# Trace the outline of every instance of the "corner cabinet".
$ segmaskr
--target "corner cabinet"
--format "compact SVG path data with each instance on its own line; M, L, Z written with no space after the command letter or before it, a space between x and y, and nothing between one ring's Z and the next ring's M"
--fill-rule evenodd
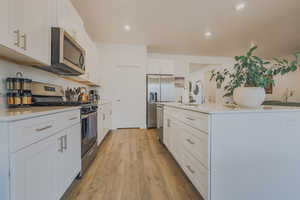
M18 121L7 122L5 132L8 136L7 147L9 150L7 157L8 169L0 168L0 174L5 174L5 171L9 171L9 175L8 179L9 185L9 189L0 194L0 200L57 200L61 198L73 181L79 174L81 170L81 135L80 114L79 110L74 110L54 114L36 117L33 119L26 119ZM3 180L0 180L1 185Z

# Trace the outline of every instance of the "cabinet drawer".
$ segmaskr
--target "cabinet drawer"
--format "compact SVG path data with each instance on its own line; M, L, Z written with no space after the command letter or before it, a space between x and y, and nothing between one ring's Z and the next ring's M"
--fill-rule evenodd
M186 109L183 113L182 118L183 121L187 124L193 127L202 131L208 132L208 115L206 114L190 111L186 111Z
M187 126L186 125L182 125L184 130L184 132L182 136L183 144L184 148L188 151L199 161L207 168L208 168L208 134Z
M186 174L197 189L205 200L206 199L208 198L208 169L207 169L204 167L187 152L185 152L184 155L184 164L182 167Z
M195 128L203 131L208 132L208 114L204 114L199 112L197 112L181 109L169 107L166 107L165 110L165 114L167 114L189 125Z
M65 112L57 114L50 115L44 116L13 122L10 125L10 152L15 152L29 145L48 137L65 128L73 124L80 123L80 115L79 111L72 111L68 112Z

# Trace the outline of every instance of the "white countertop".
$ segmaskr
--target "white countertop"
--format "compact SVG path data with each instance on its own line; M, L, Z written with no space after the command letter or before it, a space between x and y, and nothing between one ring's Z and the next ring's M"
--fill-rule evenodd
M43 106L39 107L34 107L18 108L14 108L0 109L0 122L4 122L20 120L28 118L37 117L37 116L53 114L61 112L69 111L74 110L78 110L81 108L79 107L73 106L75 107L66 106L68 107L62 106Z
M278 106L271 106L267 105L261 106L258 108L247 108L230 106L226 106L219 104L203 104L195 106L191 106L179 103L161 103L165 106L173 107L188 110L204 113L210 114L229 113L255 113L260 112L264 113L269 112L283 112L300 111L300 107L296 107Z

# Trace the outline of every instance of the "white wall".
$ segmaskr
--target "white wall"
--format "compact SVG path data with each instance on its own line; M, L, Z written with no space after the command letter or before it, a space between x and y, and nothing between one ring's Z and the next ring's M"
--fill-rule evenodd
M113 123L113 128L119 127L118 121L116 116L120 110L118 110L117 102L116 101L118 97L116 93L115 94L116 87L122 87L122 84L115 75L116 71L116 67L125 65L132 66L139 66L142 68L140 74L143 79L132 77L136 82L137 87L136 91L128 94L136 104L131 110L128 114L132 115L139 116L139 120L137 123L142 128L146 127L146 82L145 75L146 69L147 55L146 46L140 45L134 45L112 44L96 44L98 49L100 65L98 69L101 79L101 98L112 101L112 107L113 113L112 117ZM139 94L135 93L138 92Z
M45 71L40 70L40 69L27 66L18 65L13 63L7 62L3 60L0 60L0 93L2 94L0 100L0 107L3 107L2 108L6 106L6 101L4 97L7 91L5 89L5 81L7 77L15 77L16 72L23 72L24 77L32 79L34 81L49 83L63 86L65 88L70 87L74 87L85 86L80 84L79 84L63 79L56 75Z
M279 100L279 101L283 100L283 96L286 91L286 89L293 90L295 91L294 96L289 98L289 100L287 101L294 102L300 102L300 70L299 68L296 72L292 72L288 74L283 76L279 75L275 77L275 85L273 89L273 94L268 94L267 96L267 100ZM292 56L285 56L284 58L291 61L292 60L294 60L294 57Z

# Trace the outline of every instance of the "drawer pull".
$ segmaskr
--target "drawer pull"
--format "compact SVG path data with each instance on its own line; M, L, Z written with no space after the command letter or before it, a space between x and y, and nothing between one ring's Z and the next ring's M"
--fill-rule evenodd
M195 121L196 119L188 117L185 118L191 121Z
M192 140L188 139L186 139L187 142L193 145L195 144Z
M39 132L52 128L52 125L50 125L45 127L37 129L35 130L38 132Z
M71 121L77 119L77 117L73 117L69 119Z
M192 166L188 165L186 166L189 171L193 174L196 172L190 167Z
M63 136L58 139L60 146L59 144L60 147L58 151L62 153L63 153L64 149L63 140Z

